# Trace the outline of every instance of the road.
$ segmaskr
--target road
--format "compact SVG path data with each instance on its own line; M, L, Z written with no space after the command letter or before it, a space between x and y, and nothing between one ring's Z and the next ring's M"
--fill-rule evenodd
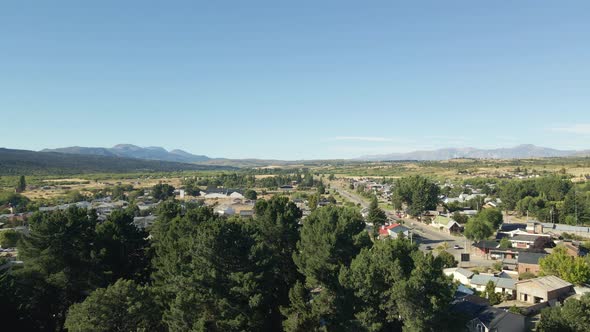
M455 256L459 262L461 253L470 252L471 246L471 242L462 236L453 236L431 226L423 223L415 219L409 218L399 218L394 215L392 211L386 211L389 219L393 222L398 222L411 229L414 235L413 238L419 245L420 250L427 251L432 250L446 242L447 244L447 251ZM370 205L364 198L337 185L331 184L331 188L337 191L341 196L355 204L360 204L362 208L366 208ZM484 259L471 255L472 264L480 266L491 266L494 261ZM454 249L456 245L460 249Z
M353 194L341 188L335 187L333 187L341 196L355 204L360 204L362 208L367 208L369 207L369 203L361 197L356 194Z

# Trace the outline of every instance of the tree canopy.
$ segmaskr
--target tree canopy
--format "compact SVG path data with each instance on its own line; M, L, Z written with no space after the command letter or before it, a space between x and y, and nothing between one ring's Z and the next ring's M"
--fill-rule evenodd
M106 288L99 288L92 292L83 302L74 304L69 308L64 327L71 332L102 331L164 331L160 319L161 313L148 287L138 285L131 280L120 279Z
M404 238L371 242L364 220L356 209L334 205L319 207L303 220L302 213L288 197L276 196L271 199L256 201L254 219L220 217L208 207L171 200L161 202L156 221L147 232L133 226L134 209L113 212L105 221L98 221L95 211L72 208L67 210L36 214L32 217L30 234L23 237L17 245L25 266L0 272L0 309L3 313L3 324L13 330L130 331L389 331L431 331L449 329L448 308L454 289L450 280L444 276L441 269L456 263L442 252L438 257L420 252L417 245Z
M541 318L537 326L537 331L544 332L579 332L590 331L590 294L585 294L579 299L569 299L564 302L563 306L556 306L543 309L541 313Z
M590 281L590 265L589 258L585 257L574 257L569 255L566 248L559 246L554 248L553 252L549 255L540 259L539 263L541 268L541 273L545 275L555 275L574 284L582 284Z
M440 189L437 185L426 178L418 175L399 179L396 181L392 195L392 203L396 209L402 209L402 204L406 204L408 213L415 216L421 215L424 211L433 209L437 206Z

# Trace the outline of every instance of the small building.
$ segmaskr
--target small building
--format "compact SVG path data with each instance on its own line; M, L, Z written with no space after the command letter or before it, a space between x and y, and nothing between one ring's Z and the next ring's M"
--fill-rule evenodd
M462 231L463 227L456 221L452 219L451 219L443 228L445 232L450 234L453 233L459 233Z
M532 273L538 275L540 269L539 260L548 255L545 253L521 252L518 256L518 272L519 274L527 272Z
M524 235L525 234L520 234L509 238L508 239L512 244L513 247L520 248L542 248L550 242L551 238L548 236L544 236L532 234Z
M533 279L523 280L516 283L517 291L517 300L533 304L547 302L551 305L566 298L571 293L574 291L572 284L555 276L546 276Z
M443 272L446 276L452 276L454 281L455 280L464 285L470 285L470 279L474 276L474 272L471 271L463 268L447 268L443 270Z
M477 290L481 292L486 290L486 287L490 281L494 283L495 287L495 292L510 295L515 298L517 293L516 284L516 280L509 278L503 278L492 275L483 274L479 274L473 276L470 281L471 286Z
M393 224L385 226L381 226L379 230L379 235L381 238L385 238L389 237L395 239L397 239L402 233L404 237L409 237L409 229L401 225L396 223L397 224Z
M485 255L489 254L491 250L499 248L499 241L493 240L482 240L472 245L477 254L481 255Z

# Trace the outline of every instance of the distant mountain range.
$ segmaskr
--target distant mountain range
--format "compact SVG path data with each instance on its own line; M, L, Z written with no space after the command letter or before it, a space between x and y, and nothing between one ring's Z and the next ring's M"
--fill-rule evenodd
M164 172L188 170L233 170L237 168L226 166L208 165L157 160L148 160L136 158L130 158L108 155L100 155L102 150L98 149L96 154L85 154L50 152L40 152L0 148L0 175L34 175L57 174L102 173L151 172Z
M469 148L447 148L435 150L421 151L416 151L405 153L396 153L377 155L368 155L357 158L355 160L372 161L388 161L411 160L425 161L430 160L446 160L460 158L489 159L510 159L533 158L561 157L580 156L590 156L590 150L577 151L575 150L559 150L550 148L540 147L530 144L525 144L510 148L485 149Z
M278 165L304 164L315 161L289 161L254 159L237 159L213 158L203 155L195 155L185 151L176 149L169 151L161 147L141 147L129 144L119 144L111 148L95 147L69 147L53 149L43 149L41 153L55 153L79 155L127 158L146 160L182 163L196 163L204 165L218 166L251 167L270 165ZM368 155L352 159L356 161L399 161L403 160L432 161L462 158L481 159L511 159L534 158L561 157L590 156L590 150L560 150L527 144L523 144L510 148L485 149L471 148L448 148L433 150L375 155Z
M111 148L93 147L80 147L78 146L53 149L45 149L40 152L54 152L70 154L106 156L113 157L119 157L152 160L169 161L173 162L192 163L202 162L210 160L209 157L202 155L194 155L185 151L176 149L169 151L161 147L141 147L129 144L119 144Z

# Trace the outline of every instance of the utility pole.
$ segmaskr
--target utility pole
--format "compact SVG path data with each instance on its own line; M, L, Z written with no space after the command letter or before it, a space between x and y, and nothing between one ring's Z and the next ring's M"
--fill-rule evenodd
M576 194L577 194L575 186L574 187L574 199L575 215L575 223L577 226L578 222L577 205L577 198Z

